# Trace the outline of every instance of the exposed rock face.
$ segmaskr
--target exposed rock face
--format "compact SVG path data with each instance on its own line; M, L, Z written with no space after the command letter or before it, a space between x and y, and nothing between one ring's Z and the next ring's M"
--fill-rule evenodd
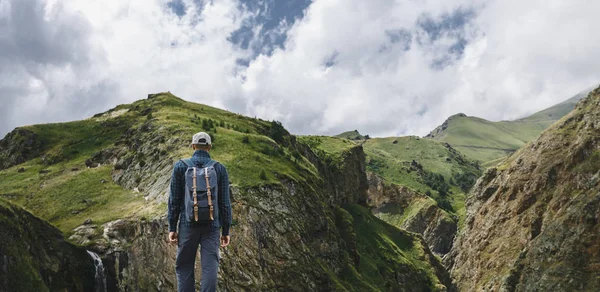
M339 205L350 202L366 203L367 198L366 191L369 187L366 175L365 154L361 145L352 148L348 151L343 153L342 163L338 166L334 166L328 165L309 148L298 144L296 147L300 148L303 155L308 158L311 163L317 167L323 181L324 191L329 194L329 203Z
M24 162L40 155L43 151L43 144L35 133L26 129L18 128L6 135L4 139L0 140L0 170L5 169Z
M339 228L339 204L366 201L367 188L362 148L358 147L349 151L339 169L331 168L315 160L322 176L329 177L317 184L282 181L282 185L269 185L244 189L232 188L233 212L236 223L232 230L232 244L227 250L223 250L219 286L220 291L330 291L340 288L334 277L350 266L359 267L360 256L356 251L356 238L347 238ZM174 291L176 287L174 268L176 247L166 243L167 221L163 218L146 221L117 220L100 226L90 224L79 227L71 239L77 242L91 244L94 250L102 255L108 274L108 290L129 291ZM428 278L408 265L398 271L383 269L379 272L390 289L400 291L428 290L433 285ZM420 251L435 271L435 277L441 282L436 289L445 290L450 284L448 274L426 246ZM99 239L89 236L98 233L102 234ZM309 157L310 149L304 149Z
M429 247L434 253L441 254L445 254L450 251L457 229L457 220L445 211L438 207L435 201L429 197L418 193L406 187L392 184L387 184L380 178L376 174L368 173L369 190L368 191L368 204L372 209L374 214L385 221L400 228L420 234L424 237L425 241Z
M52 222L70 221L60 227L73 232L69 240L87 247L101 257L109 291L176 291L175 263L176 247L167 243L166 202L174 159L189 155L187 145L191 133L199 128L213 130L216 157L222 157L234 183L231 190L234 220L232 231L232 245L222 252L219 291L374 291L445 291L450 284L448 274L420 236L395 228L373 216L365 206L368 186L365 170L365 155L361 146L343 148L331 156L315 151L289 134L279 123L247 118L213 108L186 102L169 94L160 94L130 105L123 105L87 120L70 123L67 128L58 123L50 128L57 133L81 129L75 136L56 139L55 143L46 143L50 150L39 155L40 161L30 161L13 187L19 191L33 185L26 174L37 167L56 183L56 201L46 200L49 196L43 190L37 195L42 201L26 200L27 206L60 207L58 211L43 215ZM97 209L71 208L71 202L88 205L92 198L79 199L79 193L89 191L113 204L93 205ZM40 189L50 190L52 183L45 178L39 180ZM266 180L253 171L260 167L269 170ZM45 124L30 127L37 133L44 133ZM127 191L112 197L104 194L123 191L120 187ZM100 136L97 129L112 129ZM72 221L84 224L73 229ZM59 271L70 271L68 267L58 266ZM86 287L76 287L78 291L91 291ZM3 189L13 188L3 180ZM54 206L60 199L66 204ZM8 175L20 174L16 169ZM90 265L94 262L86 255ZM24 197L31 194L20 192Z
M585 99L581 101L573 112L552 126L535 141L522 148L503 165L488 170L475 186L467 202L467 217L465 226L445 260L451 268L451 273L461 291L600 291L600 89L596 89Z
M170 180L173 163L168 153L172 153L182 145L186 144L180 133L169 133L166 129L155 124L150 120L138 127L127 130L116 144L118 146L110 153L113 155L106 155L115 166L115 170L113 173L113 180L117 183L128 189L137 189L149 200L167 203L168 195L168 184Z
M88 254L85 249L77 247L65 241L62 234L58 229L17 206L0 200L0 221L2 226L0 230L0 291L93 291L95 269L92 258Z

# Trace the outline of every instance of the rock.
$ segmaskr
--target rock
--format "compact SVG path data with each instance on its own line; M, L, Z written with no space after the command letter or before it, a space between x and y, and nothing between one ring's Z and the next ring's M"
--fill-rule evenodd
M76 210L75 210L70 213L74 215L81 213L79 212L81 211Z
M18 172L21 173L25 172L25 168L22 167L18 169Z
M77 171L80 169L78 168L71 168L71 171Z
M0 257L0 291L95 291L93 286L95 270L93 262L85 250L66 241L61 232L55 227L15 205L3 201L0 205L0 215L3 219L0 231L0 249L2 253Z
M92 219L86 219L83 224L83 225L87 225L92 224Z
M600 101L600 88L593 91L587 98L580 101L573 112L546 130L531 146L523 148L497 168L488 169L473 188L466 201L467 214L466 223L450 252L444 259L459 289L465 291L600 291L600 205L599 182L594 178L600 171L600 135L596 129L586 126L600 119L600 108L589 105Z
M106 180L102 179L99 181L103 184L106 183Z
M17 165L34 158L38 156L45 151L43 142L39 138L37 134L29 130L22 128L17 128L6 135L0 142L0 170L6 169L15 165Z
M422 235L431 251L439 255L443 255L450 251L451 246L457 231L457 220L445 211L438 207L436 202L427 196L413 191L406 187L386 183L374 173L368 173L369 188L367 205L371 207L374 214L381 219L399 228L414 232ZM404 212L411 209L413 216L404 216ZM396 219L400 217L404 218L401 222Z
M115 164L118 162L118 158L121 154L121 153L126 151L125 149L118 147L114 147L112 148L108 148L95 153L90 158L85 161L85 165L89 168L93 168L98 167L104 164Z
M46 174L52 172L49 170L40 170L39 173L42 174Z

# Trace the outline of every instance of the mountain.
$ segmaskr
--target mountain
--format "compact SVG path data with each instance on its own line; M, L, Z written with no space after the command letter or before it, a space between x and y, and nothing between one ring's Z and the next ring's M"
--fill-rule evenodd
M481 173L479 165L458 152L448 144L428 139L424 139L414 136L375 138L365 141L363 147L367 156L367 170L381 177L385 182L407 187L414 191L431 197L439 207L454 215L461 223L464 216L464 195L475 182Z
M487 170L468 196L466 222L445 261L451 269L451 273L459 289L463 291L483 290L496 291L600 291L600 87L576 105L575 110L543 132L539 138L523 147L503 163Z
M173 164L180 159L191 155L189 140L194 133L204 129L213 137L212 157L226 165L230 174L233 212L232 245L223 251L219 287L225 291L249 290L316 291L363 291L396 290L440 291L451 289L448 274L422 237L414 233L399 229L374 216L367 205L369 188L363 146L353 143L324 152L291 135L280 123L250 118L200 104L187 102L168 93L150 94L147 99L119 106L86 120L19 127L0 140L0 198L6 199L60 228L72 242L100 255L106 271L106 284L109 291L173 291L175 283L174 264L176 247L166 243L167 230L166 213L169 182ZM18 245L19 252L25 253L26 245ZM18 231L9 230L11 236L18 236Z
M344 132L335 136L336 137L343 138L351 140L364 140L369 138L369 136L368 135L364 136L359 133L358 130L352 130L354 131L350 131Z
M366 154L366 165L369 187L367 204L375 215L386 222L400 228L422 235L432 251L440 256L448 252L455 234L464 217L464 195L482 173L477 163L470 160L452 148L449 144L412 136L402 137L376 138L365 140L349 140L338 136L333 137L323 136L304 136L298 138L318 151L329 153L333 153L361 144Z
M477 160L486 165L493 165L534 139L546 128L570 112L578 101L587 95L592 90L586 90L561 103L522 119L511 121L492 122L480 118L467 116L463 114L454 115L447 119L443 124L432 131L426 137L434 140L446 142L472 159Z

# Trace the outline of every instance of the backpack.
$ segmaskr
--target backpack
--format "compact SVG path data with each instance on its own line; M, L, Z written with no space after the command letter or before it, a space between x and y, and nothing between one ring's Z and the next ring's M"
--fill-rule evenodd
M185 208L184 213L188 221L194 224L198 224L205 225L212 222L217 216L218 212L218 191L217 174L214 167L218 162L212 160L202 167L198 167L189 159L180 160L187 166L185 174L185 195L184 202Z

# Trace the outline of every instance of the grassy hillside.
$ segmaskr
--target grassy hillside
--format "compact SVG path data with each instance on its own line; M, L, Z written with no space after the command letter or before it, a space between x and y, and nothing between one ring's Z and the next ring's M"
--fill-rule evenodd
M298 138L314 148L329 153L334 159L340 150L361 144L367 156L367 170L376 174L388 182L408 187L422 194L426 194L435 200L440 207L462 218L464 214L464 195L475 182L482 172L477 163L469 159L448 145L429 139L425 139L414 136L379 138L374 138L362 141L352 141L341 137L313 136L306 136Z
M441 282L444 275L439 273L441 266L437 258L424 252L425 246L423 241L409 232L399 229L373 216L367 208L354 204L350 204L336 210L336 227L342 231L342 235L346 243L346 248L350 251L350 255L357 253L361 255L360 260L356 261L354 266L341 267L342 271L339 276L330 275L335 283L337 291L400 291L408 286L413 287L413 291L440 291ZM414 269L418 272L408 277L397 272L408 269ZM400 287L395 284L394 277L403 277L402 282L406 283L405 287Z
M587 91L575 96L566 101L522 119L511 121L490 122L484 119L459 114L452 116L439 127L432 131L426 138L446 142L472 159L478 160L486 166L494 165L527 143L538 137L542 131L568 113L574 108L576 103L587 94Z
M350 131L344 132L335 136L335 137L348 139L351 140L364 140L368 138L369 138L368 135L363 136L356 130L352 130L354 131Z
M130 104L123 105L85 120L66 123L26 126L9 133L0 143L0 198L9 200L58 227L68 236L87 219L91 219L97 238L90 240L88 248L99 242L103 245L114 244L104 239L102 224L117 219L128 219L118 234L121 249L127 249L131 257L129 273L146 269L140 263L167 261L172 257L164 242L166 227L134 236L134 232L147 221L154 228L165 223L157 219L166 216L167 188L174 162L192 154L189 144L192 135L202 129L213 137L212 157L226 165L232 182L234 229L237 234L236 244L227 250L223 269L231 289L246 287L257 290L272 290L323 284L312 288L358 291L371 290L396 290L407 285L426 292L438 289L441 283L449 284L437 260L414 234L398 230L378 219L367 210L354 204L359 196L366 196L367 187L362 150L352 141L340 138L324 138L317 143L313 138L296 138L288 133L280 123L250 118L200 104L187 102L168 93L160 93ZM166 280L137 273L119 283L133 287L141 285L158 285ZM334 182L342 181L343 188L324 179L325 174ZM174 270L156 271L166 277ZM149 253L135 248L155 247ZM144 244L128 246L135 240L140 240ZM119 262L118 271L128 264ZM347 202L348 206L341 208L340 202ZM358 180L363 176L364 188Z
M478 164L472 161L446 144L413 136L405 137L375 138L366 141L363 146L367 155L367 169L377 174L389 182L405 186L431 197L437 202L439 207L457 215L461 218L464 216L464 194L469 190L481 173Z
M87 219L100 223L126 217L152 217L162 214L166 207L162 205L146 204L145 198L150 190L149 184L154 183L157 165L162 164L164 168L170 168L178 159L190 156L193 151L188 147L191 135L203 129L213 136L214 148L211 152L213 158L227 165L233 185L249 187L259 185L277 184L284 178L294 181L305 180L307 175L314 175L315 168L301 156L293 157L291 148L283 146L287 143L281 134L286 131L281 127L278 134L273 123L245 117L204 105L186 102L170 94L162 94L149 99L141 100L129 105L121 105L107 112L85 120L63 123L34 125L22 127L17 130L31 133L41 146L38 157L0 171L0 197L13 201L54 224L67 233ZM139 169L136 176L120 185L112 179L123 168ZM95 164L95 157L117 155L120 151L124 153L114 167L109 161ZM18 143L18 138L12 137L11 143ZM271 136L282 141L277 143ZM0 158L11 154L2 153ZM132 186L125 189L122 185Z

